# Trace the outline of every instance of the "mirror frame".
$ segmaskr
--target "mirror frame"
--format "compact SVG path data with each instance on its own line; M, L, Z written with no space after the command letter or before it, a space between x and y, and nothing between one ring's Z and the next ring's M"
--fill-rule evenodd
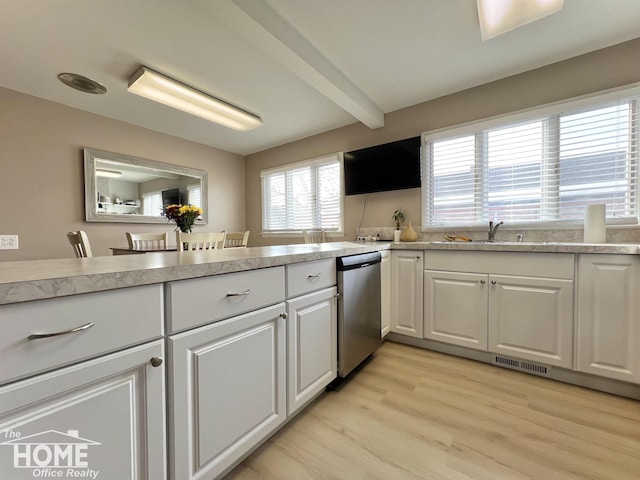
M137 166L159 170L170 173L199 178L201 190L201 199L203 206L202 218L196 221L196 225L206 225L208 221L208 197L207 193L208 181L208 175L206 171L188 167L184 167L147 159L89 148L84 148L85 214L86 222L146 223L169 224L167 217L158 217L139 215L127 215L97 212L96 161L102 159L120 163L130 166Z

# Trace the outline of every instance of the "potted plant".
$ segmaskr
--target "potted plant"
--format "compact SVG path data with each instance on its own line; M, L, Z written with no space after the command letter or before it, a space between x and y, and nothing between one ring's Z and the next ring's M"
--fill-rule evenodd
M396 225L396 229L394 232L394 241L397 242L400 240L400 226L404 220L404 215L401 209L398 209L393 213L392 218Z

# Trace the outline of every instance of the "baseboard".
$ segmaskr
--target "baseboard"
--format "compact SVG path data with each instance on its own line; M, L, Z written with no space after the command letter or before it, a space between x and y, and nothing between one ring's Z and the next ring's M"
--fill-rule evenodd
M640 385L624 382L553 366L550 370L549 375L544 377L554 380L633 399L640 400ZM415 338L395 333L389 333L385 338L385 340L421 348L490 364L492 363L492 353L446 344L432 340ZM493 365L497 368L504 368L499 366Z

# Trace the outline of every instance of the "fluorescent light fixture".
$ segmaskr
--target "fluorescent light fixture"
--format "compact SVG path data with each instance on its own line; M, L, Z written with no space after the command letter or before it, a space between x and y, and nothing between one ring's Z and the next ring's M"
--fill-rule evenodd
M561 10L563 6L563 0L477 0L477 3L482 39L487 40L557 12Z
M114 178L120 177L122 174L121 172L117 171L102 169L96 169L96 176Z
M141 66L129 80L128 91L163 104L183 111L236 130L247 131L263 125L261 118L216 98L208 95L157 72Z

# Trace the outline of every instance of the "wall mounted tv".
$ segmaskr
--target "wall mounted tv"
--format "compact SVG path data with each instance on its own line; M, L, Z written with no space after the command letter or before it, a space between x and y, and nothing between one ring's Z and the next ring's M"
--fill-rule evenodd
M169 205L173 205L182 204L181 199L180 192L178 188L171 189L161 191L162 197L162 202L164 208Z
M345 195L350 195L413 188L421 187L421 137L415 137L344 153L344 169Z

